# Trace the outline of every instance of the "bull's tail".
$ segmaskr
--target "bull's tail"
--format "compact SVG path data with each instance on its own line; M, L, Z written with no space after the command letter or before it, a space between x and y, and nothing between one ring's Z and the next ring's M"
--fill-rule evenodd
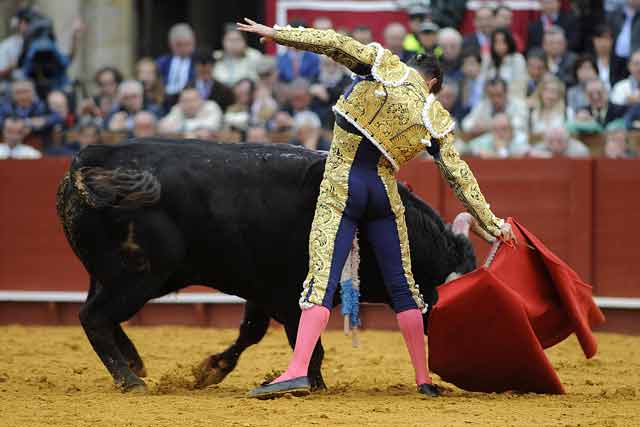
M95 209L110 208L136 209L140 207L153 205L159 201L161 196L161 184L155 175L148 171L119 168L115 169L107 169L99 167L82 167L73 172L70 179L84 202Z

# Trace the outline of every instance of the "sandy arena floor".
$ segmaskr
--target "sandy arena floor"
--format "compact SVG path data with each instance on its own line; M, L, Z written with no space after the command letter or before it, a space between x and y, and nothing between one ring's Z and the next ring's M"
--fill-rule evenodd
M271 401L260 401L244 398L246 391L257 384L274 369L283 369L290 355L282 329L271 329L264 341L246 352L235 371L220 385L193 391L190 367L207 355L222 350L235 336L237 331L173 327L127 328L144 359L150 376L146 379L150 391L146 394L123 394L118 392L79 327L0 327L0 426L92 426L217 426L372 425L383 426L402 425L445 426L472 425L493 426L518 425L571 426L640 426L640 337L599 334L600 353L592 361L585 360L575 339L570 339L550 350L549 355L568 391L564 396L468 393L449 385L447 396L439 399L423 399L413 390L411 366L399 333L366 331L361 334L361 347L353 350L348 339L338 332L329 332L324 339L327 352L324 374L331 391L304 398L287 398Z

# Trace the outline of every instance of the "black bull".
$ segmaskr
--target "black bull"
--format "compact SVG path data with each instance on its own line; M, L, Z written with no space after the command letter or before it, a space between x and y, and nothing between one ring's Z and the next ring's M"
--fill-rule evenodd
M294 345L300 313L298 299L308 266L308 237L324 168L325 154L285 145L224 144L181 141L177 142L146 140L115 146L91 146L78 153L59 188L57 202L58 212L68 241L90 275L90 288L79 317L90 343L119 386L126 390L144 386L145 368L137 350L119 325L141 309L146 302L193 284L202 284L248 300L238 338L229 348L204 360L194 371L199 386L220 382L235 366L242 351L263 339L271 317L284 325L290 346ZM436 302L436 288L452 272L464 273L475 269L475 255L467 237L452 232L435 211L400 184L409 234L413 273L427 301ZM361 300L365 302L390 303L366 234L360 237L360 256ZM319 341L310 363L309 376L313 389L325 387L320 370L324 351Z

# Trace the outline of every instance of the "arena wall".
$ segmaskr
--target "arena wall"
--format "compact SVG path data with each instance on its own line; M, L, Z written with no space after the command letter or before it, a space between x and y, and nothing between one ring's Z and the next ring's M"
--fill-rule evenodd
M640 238L640 201L636 195L640 184L640 160L568 160L562 159L546 160L534 159L492 160L470 159L469 163L478 178L485 195L499 216L513 216L538 236L554 251L576 269L586 281L593 284L596 296L640 298L640 264L636 260ZM77 324L77 312L83 292L87 290L88 278L81 264L69 249L56 215L55 200L57 186L69 164L69 159L50 158L34 161L5 160L0 170L0 323L43 324ZM190 324L231 327L240 323L242 304L220 300L223 304L181 302L148 305L130 322L136 324ZM415 159L400 172L399 179L407 183L415 193L431 204L449 221L463 209L430 160ZM638 300L623 299L621 305L608 298L606 329L640 333L640 309L633 309ZM371 328L394 328L395 321L390 310L382 306L368 305L363 307L364 326ZM489 248L487 244L473 237L479 260L484 260ZM30 300L25 291L56 291L43 296L40 301ZM205 287L191 287L185 291L204 295L211 294ZM338 316L333 316L333 325L339 327L341 322ZM15 299L13 290L23 296Z

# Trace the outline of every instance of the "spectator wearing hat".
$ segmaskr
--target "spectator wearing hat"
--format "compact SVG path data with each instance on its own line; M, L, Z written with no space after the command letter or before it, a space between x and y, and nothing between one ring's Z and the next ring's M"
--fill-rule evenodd
M213 70L213 74L214 78L228 87L232 87L237 82L243 79L248 78L253 81L257 80L256 65L262 55L259 51L248 46L244 35L237 29L235 24L230 24L225 27L223 38L223 50L214 52L214 57L216 60Z
M572 14L560 10L560 0L540 0L540 6L542 13L539 18L529 24L527 42L527 50L542 46L545 33L553 26L561 28L565 34L569 37L568 44L569 51L580 51L582 41L576 17Z
M495 19L493 9L488 7L481 7L475 12L474 23L475 31L465 37L463 44L463 50L472 49L476 50L484 56L490 54L490 37L495 28Z
M320 56L312 52L291 48L287 48L277 56L278 77L280 81L286 82L290 82L297 78L304 78L310 81L315 81L318 77L320 70ZM291 24L293 27L306 26L303 22L295 22Z
M0 143L0 159L37 159L42 157L42 154L36 149L28 145L24 144L24 139L29 132L29 130L25 125L24 121L10 117L5 120L2 130L2 143Z
M409 27L410 31L405 35L402 44L402 48L403 50L412 54L420 53L424 53L421 45L418 39L418 34L423 23L431 19L431 10L428 6L418 3L412 5L406 10L409 18Z
M637 154L629 146L628 142L627 131L624 120L618 119L609 123L605 129L605 134L606 136L604 153L607 158L621 159L626 158L634 158Z
M190 25L185 23L179 23L172 26L168 34L168 40L171 53L159 57L156 61L159 73L164 84L166 97L165 108L167 109L175 104L181 91L195 76L195 70L192 57L195 47L195 35Z
M442 48L438 44L438 34L440 30L439 26L435 23L430 21L425 21L420 26L417 35L417 39L420 45L420 49L418 53L430 53L434 55L438 58L442 58Z
M523 99L526 97L527 85L527 67L525 59L517 50L515 42L509 30L502 28L498 28L491 34L491 47L490 54L483 63L483 74L487 80L493 78L499 77L504 80L509 82L509 96Z
M195 66L195 78L189 84L189 86L195 87L203 100L209 100L213 101L224 111L234 103L234 97L231 89L224 84L214 78L213 73L214 65L215 61L212 52L204 49L197 49L194 54L193 59Z
M609 23L614 31L614 52L617 57L627 60L631 57L632 53L640 49L640 0L627 0L625 7L617 11L610 14L609 19Z
M640 103L640 50L636 50L631 56L628 63L628 69L630 73L629 77L616 83L611 92L611 101L616 104L631 106Z
M553 127L546 130L544 137L543 142L533 147L529 152L529 156L540 158L567 157L570 158L585 158L590 156L589 148L581 142L570 137L568 131L563 127Z
M596 60L596 68L598 76L609 88L613 87L617 82L625 78L628 73L625 59L617 57L613 51L613 33L609 25L602 24L595 27L591 40Z

